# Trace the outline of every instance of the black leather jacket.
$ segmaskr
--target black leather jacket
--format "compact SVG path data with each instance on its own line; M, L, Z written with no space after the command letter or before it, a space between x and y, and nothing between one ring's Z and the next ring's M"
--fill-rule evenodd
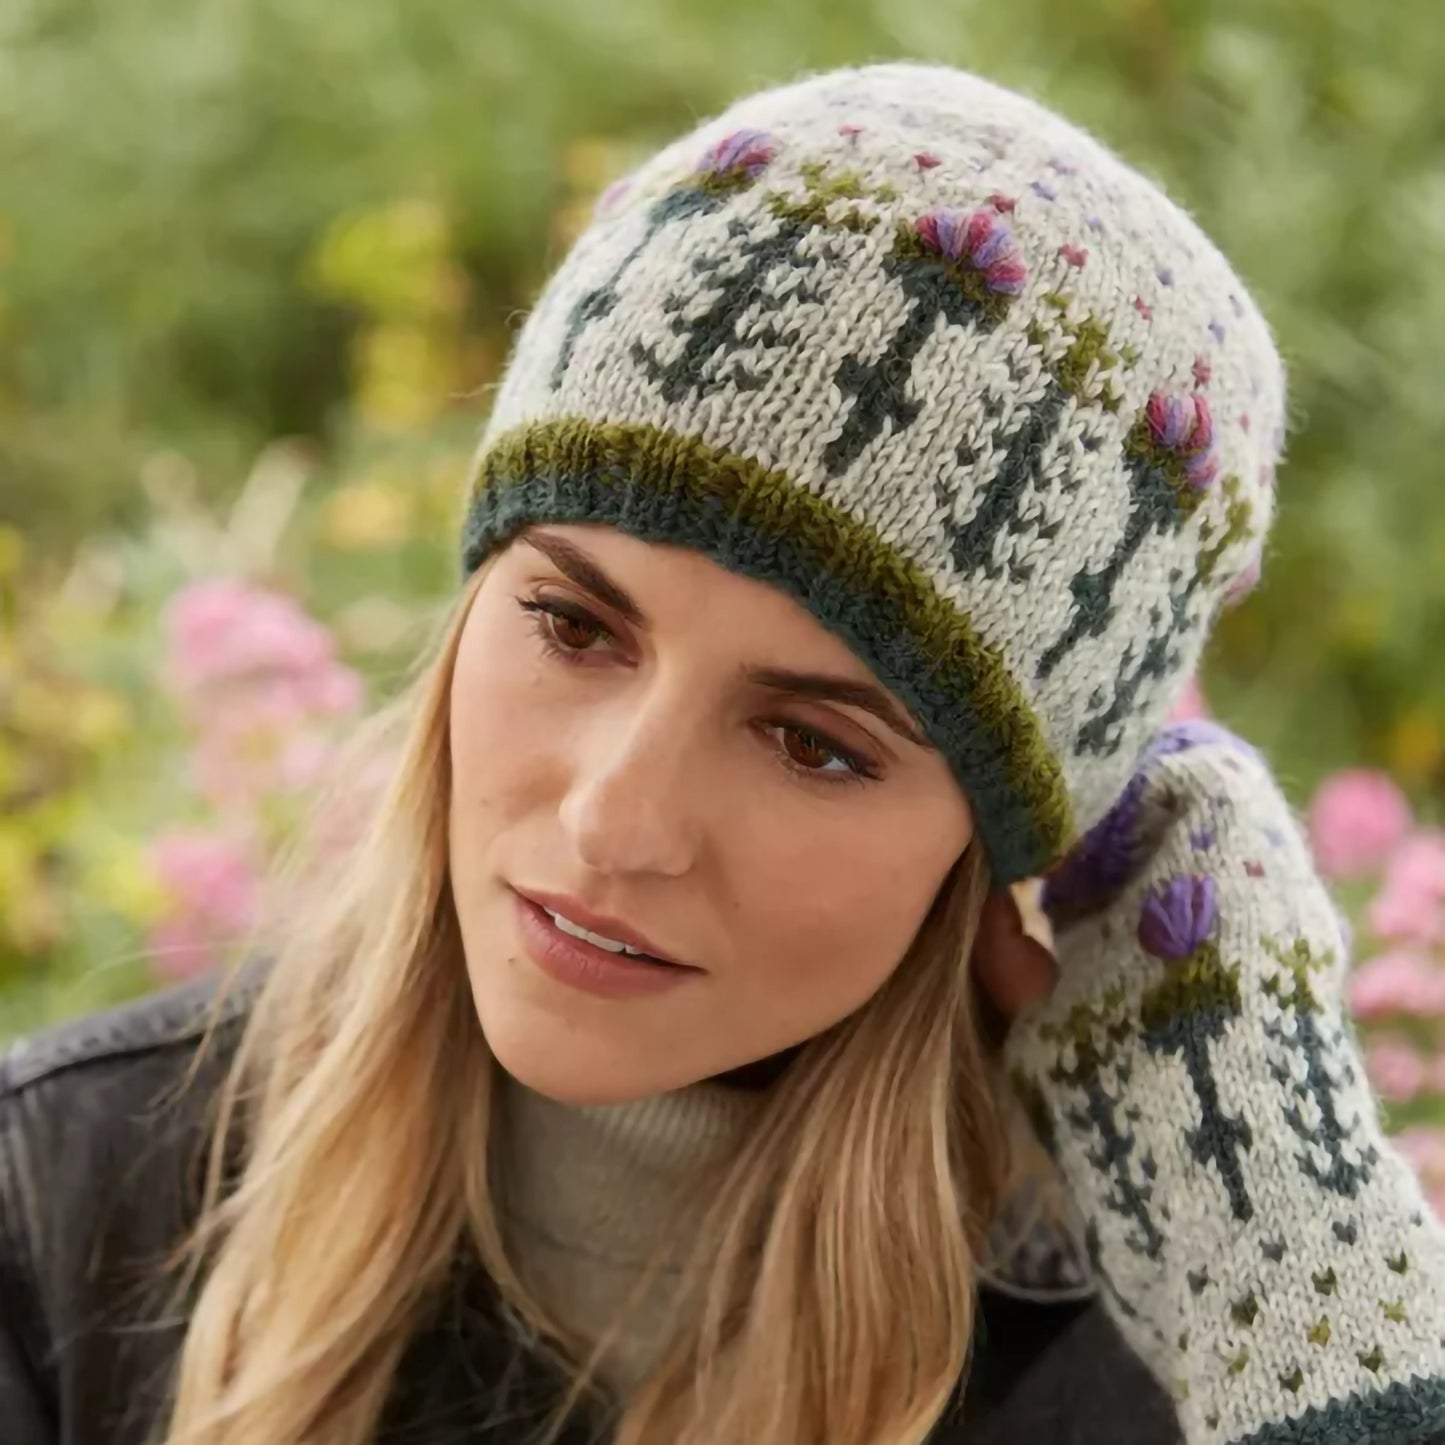
M244 1011L236 1006L209 1054L197 1051L212 984L205 980L67 1023L13 1044L0 1059L0 1445L150 1445L161 1437L170 1377L186 1321L165 1316L156 1268L195 1217L206 1136L204 1103L222 1075ZM1018 1298L985 1288L977 1349L960 1409L935 1432L935 1445L1171 1445L1179 1439L1171 1406L1094 1303ZM383 1445L518 1445L528 1437L518 1421L556 1388L545 1367L512 1342L479 1271L458 1266L456 1290L404 1356L378 1436Z

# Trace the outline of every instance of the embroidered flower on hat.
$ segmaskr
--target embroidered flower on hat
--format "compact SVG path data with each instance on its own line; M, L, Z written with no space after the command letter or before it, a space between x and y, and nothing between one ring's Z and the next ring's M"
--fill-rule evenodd
M1212 932L1217 917L1217 889L1213 879L1202 874L1173 878L1150 893L1145 902L1138 928L1138 942L1151 956L1168 961L1181 961L1192 957Z
M736 190L751 184L773 159L777 150L776 142L768 133L753 129L744 129L729 134L712 146L704 156L700 169L700 183L710 190Z
M981 277L988 290L1003 295L1014 295L1022 290L1027 278L1027 268L1019 252L1010 228L993 209L981 208L970 213L946 209L933 211L918 220L914 229L926 248L961 267L967 267Z
M1212 419L1207 399L1199 394L1155 392L1145 407L1145 419L1151 443L1177 461L1187 485L1198 492L1213 486L1219 475L1219 461L1216 449Z

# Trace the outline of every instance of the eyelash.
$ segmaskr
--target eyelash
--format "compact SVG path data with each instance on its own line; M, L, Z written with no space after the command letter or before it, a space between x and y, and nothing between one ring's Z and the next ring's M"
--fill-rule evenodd
M570 648L558 641L553 630L553 621L561 620L597 633L605 640L615 636L601 621L584 609L555 601L518 596L515 601L528 618L530 628L540 641L546 654L567 666L582 666L581 657L586 655L587 649ZM768 727L787 730L810 743L823 748L847 766L845 773L826 773L800 766L781 752L780 760L785 769L803 781L829 787L839 784L851 784L877 780L881 776L873 765L817 729L781 720L768 722Z

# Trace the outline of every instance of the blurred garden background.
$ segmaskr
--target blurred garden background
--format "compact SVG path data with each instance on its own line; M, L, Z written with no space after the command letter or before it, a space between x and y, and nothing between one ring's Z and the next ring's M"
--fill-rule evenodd
M1369 8L1344 0L548 0L8 0L0 10L0 1038L208 969L246 929L261 869L348 721L393 689L458 574L453 541L467 458L518 317L605 185L657 144L743 91L810 69L895 56L952 61L1033 91L1163 180L1231 255L1273 320L1293 373L1293 438L1264 586L1224 624L1201 679L1208 708L1265 748L1302 811L1358 929L1352 995L1393 1120L1445 1201L1445 953L1445 476L1445 105L1445 33L1432 0Z

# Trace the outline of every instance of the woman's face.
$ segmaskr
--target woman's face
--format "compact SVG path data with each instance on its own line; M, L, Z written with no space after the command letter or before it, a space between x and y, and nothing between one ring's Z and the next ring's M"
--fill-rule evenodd
M690 550L644 543L605 526L534 527L497 558L478 588L460 643L451 700L450 876L477 1015L496 1058L519 1081L562 1102L615 1102L659 1093L751 1063L819 1033L862 1006L898 965L948 871L973 836L970 810L945 761L851 651L781 591L735 574ZM664 965L613 951L620 941L673 961ZM574 936L577 924L607 941L600 946Z

